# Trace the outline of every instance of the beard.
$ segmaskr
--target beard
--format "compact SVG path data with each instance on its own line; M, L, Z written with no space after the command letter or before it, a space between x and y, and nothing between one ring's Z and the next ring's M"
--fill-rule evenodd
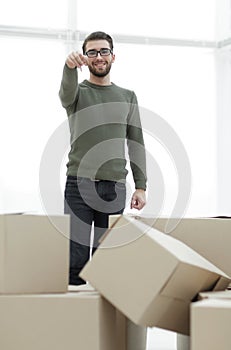
M102 70L99 69L93 65L94 66L88 65L89 70L94 76L99 77L104 77L109 74L109 71L110 73L112 63L110 62L111 63L106 63L105 68Z

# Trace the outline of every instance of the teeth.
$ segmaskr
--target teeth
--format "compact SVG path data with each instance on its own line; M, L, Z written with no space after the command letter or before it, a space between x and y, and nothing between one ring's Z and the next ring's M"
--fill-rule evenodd
M103 62L101 63L95 63L95 66L104 66L106 64Z

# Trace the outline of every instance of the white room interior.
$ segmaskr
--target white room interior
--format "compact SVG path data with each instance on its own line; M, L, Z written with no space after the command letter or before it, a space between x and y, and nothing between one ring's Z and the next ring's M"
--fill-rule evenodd
M114 39L116 60L112 70L112 82L135 91L142 111L149 110L150 116L158 115L175 133L181 142L189 161L191 174L185 173L186 177L190 175L190 193L179 213L186 216L231 215L231 188L230 184L231 172L230 152L231 108L230 90L231 86L231 0L144 0L140 2L118 0L112 3L102 0L98 4L92 1L70 0L42 0L38 1L20 0L9 0L0 4L0 32L1 48L0 83L1 102L0 106L1 116L0 138L1 154L0 209L2 213L11 212L46 212L41 194L40 181L40 167L45 148L54 133L66 120L65 110L61 106L58 94L65 57L71 50L80 50L83 39L91 31L102 30L111 34ZM151 163L152 159L158 164L164 183L164 200L159 215L171 215L180 187L178 169L173 155L159 135L145 129L145 143L150 156L150 165L148 162L149 198L148 214L153 214L152 205L159 196L155 197L155 174ZM150 329L148 349L175 349L175 333ZM65 162L68 149L64 149L63 160L58 172L61 193L64 187L65 175ZM80 74L80 80L87 78L88 73L86 67ZM61 200L56 211L62 211ZM46 184L50 189L52 194L52 184Z

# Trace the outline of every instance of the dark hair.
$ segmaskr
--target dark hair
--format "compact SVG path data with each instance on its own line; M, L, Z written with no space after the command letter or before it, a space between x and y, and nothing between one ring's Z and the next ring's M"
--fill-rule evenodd
M113 41L112 37L104 32L98 31L92 33L85 38L82 48L83 52L84 55L85 54L87 41L88 42L91 41L100 40L104 40L108 41L108 42L110 46L111 50L113 50Z

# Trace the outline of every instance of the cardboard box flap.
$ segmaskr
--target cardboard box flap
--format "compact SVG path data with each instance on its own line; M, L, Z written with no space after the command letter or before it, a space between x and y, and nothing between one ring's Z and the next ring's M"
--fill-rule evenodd
M167 314L170 306L172 302L172 298L166 297L167 296L158 295L157 297L152 299L152 301L148 306L143 312L140 317L138 321L139 324L145 324L143 325L152 324L158 325L157 324L162 316Z
M223 276L222 275L214 287L214 289L212 290L217 291L226 290L224 289L228 288L229 284L227 286L227 278ZM230 280L229 278L228 280Z
M196 295L202 290L213 290L215 284L220 280L220 276L201 268L201 269L196 268L196 266L185 264L179 263L178 267L176 268L174 272L166 284L161 291L161 295L170 297L174 298L177 294L177 299L184 301L188 301L189 302L195 299ZM226 287L227 285L227 279L226 281Z
M144 235L145 231L148 231L150 228L147 226L143 226L142 230L138 225L137 227L137 222L134 218L125 216L123 215L118 215L120 216L116 217L114 222L110 229L108 229L103 238L103 240L101 240L100 248L107 248L118 247L124 245L129 244L137 239L138 239ZM126 230L126 235L125 233Z
M136 219L141 221L151 226L155 226L156 221L157 222L164 226L162 227L167 227L168 223L174 223L178 222L182 224L185 221L189 221L192 223L198 221L204 221L209 220L213 225L215 221L219 222L219 220L224 222L226 221L230 221L231 217L229 216L222 215L214 216L189 216L181 218L182 217L174 217L162 216L160 217L156 216L156 217L149 215L144 216L140 215L134 215L128 214L131 216ZM113 222L113 217L112 220Z
M174 331L178 333L188 334L189 332L189 306L188 302L183 302L182 300L174 299L170 299L167 310L161 314L157 323L156 326L162 328L166 328L169 330Z
M231 292L230 290L227 290L223 291L217 291L207 292L203 292L199 293L199 297L200 301L202 299L226 299L231 300Z
M180 333L187 334L189 333L189 302L178 299L175 297L169 297L160 295L153 300L152 304L150 304L149 308L144 311L142 316L139 320L139 324L151 325L151 326L155 325L155 327L163 328Z
M223 234L223 232L230 232L230 226L231 222L229 217L198 217L176 218L162 217L140 216L134 216L138 221L142 221L148 225L156 228L162 232L169 234L177 238L182 238L190 232L192 234L199 240L200 236L203 232L216 231L220 234ZM172 231L168 231L168 227L172 227ZM175 225L176 222L178 222L176 226ZM201 243L198 241L198 245Z
M158 230L152 227L148 227L145 223L138 221L134 222L133 221L133 225L138 227L141 231L145 233L158 242L170 252L175 255L183 262L188 263L194 265L203 269L209 270L212 272L225 277L225 278L230 279L227 275L217 267L202 256L184 243L180 241L175 238L165 234Z

